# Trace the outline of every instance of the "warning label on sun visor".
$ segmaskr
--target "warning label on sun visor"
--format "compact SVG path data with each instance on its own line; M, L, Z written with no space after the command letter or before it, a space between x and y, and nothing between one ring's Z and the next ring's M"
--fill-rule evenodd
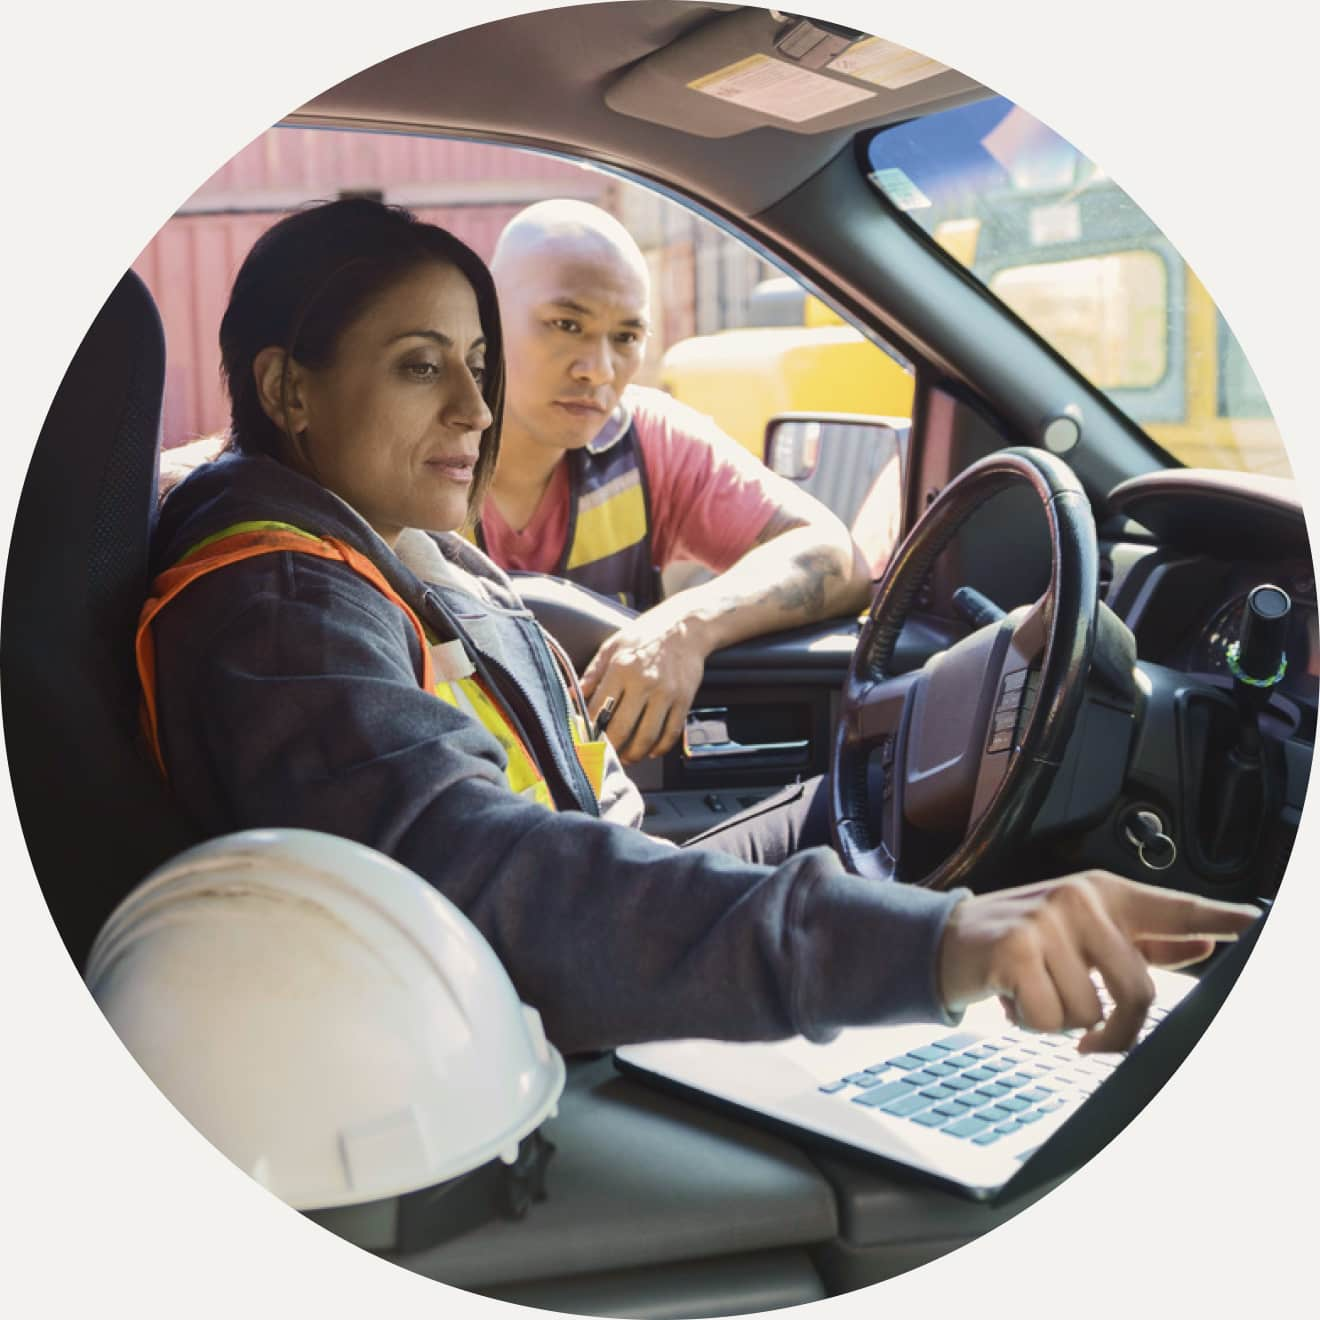
M888 89L897 89L947 71L948 67L897 44L881 38L872 37L858 42L825 66L830 70Z
M745 108L797 123L832 112L866 99L873 93L808 70L798 68L764 55L754 55L687 84L689 88Z

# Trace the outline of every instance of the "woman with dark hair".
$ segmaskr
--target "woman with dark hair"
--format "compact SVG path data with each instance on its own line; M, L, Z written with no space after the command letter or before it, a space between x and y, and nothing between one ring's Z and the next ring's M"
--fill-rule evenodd
M1174 954L1195 957L1255 915L1248 909L1165 894L1099 873L980 897L871 883L845 872L829 847L797 848L796 816L763 865L745 859L737 830L703 848L678 849L640 833L641 799L607 744L590 729L571 674L499 569L454 532L475 512L497 453L504 376L495 290L482 262L458 240L394 207L348 199L282 219L256 243L237 277L220 334L232 410L230 452L194 471L165 498L153 550L157 574L137 638L147 726L159 762L181 804L207 835L266 825L318 829L365 842L418 872L465 911L495 948L523 999L540 1009L550 1036L566 1052L671 1036L827 1038L846 1024L944 1018L988 993L1012 997L1026 1025L1091 1027L1086 1049L1130 1044L1150 999L1145 963L1154 934L1177 932ZM1119 1005L1104 1027L1090 967L1103 972Z

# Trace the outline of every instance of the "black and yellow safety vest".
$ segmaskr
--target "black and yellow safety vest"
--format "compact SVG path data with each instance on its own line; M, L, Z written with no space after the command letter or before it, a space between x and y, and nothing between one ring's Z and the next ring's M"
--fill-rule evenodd
M142 697L141 714L144 734L163 776L166 771L159 733L153 624L160 611L194 580L227 565L267 553L294 552L338 561L370 583L404 612L420 644L423 668L421 686L442 701L470 715L496 739L506 755L505 777L511 791L554 811L553 797L532 751L523 742L496 694L481 679L458 641L439 641L429 634L419 617L366 556L334 537L320 537L284 522L258 521L233 525L199 543L154 581L140 615L136 637L136 658ZM573 749L593 793L599 801L605 768L605 740L591 738L584 716L567 712Z
M659 573L652 554L650 497L641 445L635 424L631 421L584 448L566 453L570 501L568 526L564 550L552 573L643 612L661 600ZM479 522L474 540L481 549L489 553Z

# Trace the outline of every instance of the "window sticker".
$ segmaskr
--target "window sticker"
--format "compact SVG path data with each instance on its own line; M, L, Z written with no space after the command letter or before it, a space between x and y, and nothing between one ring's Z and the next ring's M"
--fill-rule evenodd
M798 123L835 111L869 98L873 93L763 55L754 55L689 83L689 88L742 107Z
M869 178L889 199L899 210L908 211L931 207L933 203L913 182L902 169L892 167L873 171Z
M878 37L871 37L857 43L826 65L829 70L888 89L897 89L948 71L948 67L897 44Z

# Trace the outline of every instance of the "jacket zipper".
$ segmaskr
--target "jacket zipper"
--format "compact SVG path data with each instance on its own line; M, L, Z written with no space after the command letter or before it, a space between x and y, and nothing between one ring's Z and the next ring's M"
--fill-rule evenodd
M552 667L557 677L570 727L574 726L574 721L581 718L584 740L589 740L591 735L591 723L585 707L580 707L575 701L565 676L565 665L567 661L552 638L547 634L544 640L552 662Z
M543 739L543 745L550 753L548 759L561 773L561 777L568 780L567 786L580 809L589 814L599 816L599 804L574 751L572 758L564 757L569 773L566 777L558 759L553 755L554 743L538 710L518 679L503 665L489 656L482 656L483 660L492 670L506 679L508 685L521 699ZM562 677L559 682L562 693ZM572 714L566 706L566 714Z

